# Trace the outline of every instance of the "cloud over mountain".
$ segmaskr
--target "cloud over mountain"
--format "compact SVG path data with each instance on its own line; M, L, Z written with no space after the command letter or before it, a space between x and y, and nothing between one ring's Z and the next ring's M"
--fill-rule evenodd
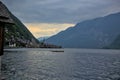
M120 11L120 0L3 0L3 1L16 16L20 18L23 22L28 23L38 22L43 23L76 23L85 20L97 17L104 16L108 14L115 13Z

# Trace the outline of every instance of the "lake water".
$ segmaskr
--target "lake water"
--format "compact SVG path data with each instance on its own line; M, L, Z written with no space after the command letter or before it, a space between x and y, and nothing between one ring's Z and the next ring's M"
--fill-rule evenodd
M2 56L2 74L5 78L5 80L120 80L120 50L112 50L94 49L56 49L34 49L30 48L28 49L7 49L5 50L5 54L6 55Z

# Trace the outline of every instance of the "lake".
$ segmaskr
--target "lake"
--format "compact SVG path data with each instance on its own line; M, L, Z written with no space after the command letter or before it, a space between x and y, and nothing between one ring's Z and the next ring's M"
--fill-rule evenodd
M2 74L5 78L5 80L120 80L120 50L114 50L96 49L48 49L30 48L23 48L19 49L5 49L5 52L3 56L2 57Z

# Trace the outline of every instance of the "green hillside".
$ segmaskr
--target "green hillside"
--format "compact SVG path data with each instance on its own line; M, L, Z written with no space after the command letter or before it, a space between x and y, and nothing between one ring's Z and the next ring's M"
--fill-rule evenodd
M36 47L40 46L36 44L39 44L39 42L31 33L21 21L16 17L9 12L11 16L11 17L14 21L15 24L14 25L6 24L5 27L5 46L8 47Z

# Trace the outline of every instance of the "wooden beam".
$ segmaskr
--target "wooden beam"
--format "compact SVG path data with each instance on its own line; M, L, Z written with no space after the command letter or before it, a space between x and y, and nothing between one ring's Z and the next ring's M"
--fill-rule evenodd
M3 55L3 50L4 46L3 48L4 44L4 23L0 23L0 56Z

